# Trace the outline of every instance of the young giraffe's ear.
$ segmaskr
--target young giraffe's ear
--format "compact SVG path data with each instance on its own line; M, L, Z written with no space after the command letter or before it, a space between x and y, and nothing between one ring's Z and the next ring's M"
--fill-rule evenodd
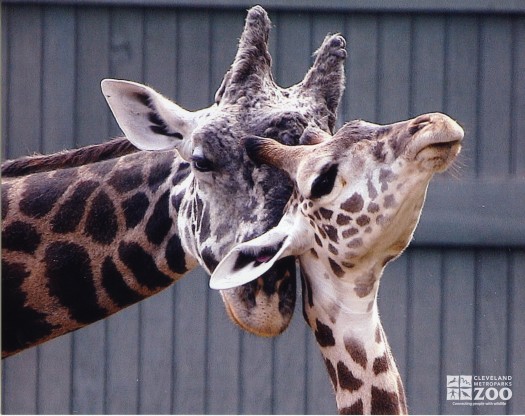
M304 156L304 146L286 146L272 139L265 138L254 136L249 136L244 139L244 144L248 155L256 164L267 164L283 170L288 173L291 178L294 179L300 162Z
M188 157L185 144L190 142L190 136L196 125L197 112L193 113L182 108L147 86L133 82L120 80L106 79L101 82L102 91L119 125L126 136L135 146L142 150L165 150L177 148L184 159Z

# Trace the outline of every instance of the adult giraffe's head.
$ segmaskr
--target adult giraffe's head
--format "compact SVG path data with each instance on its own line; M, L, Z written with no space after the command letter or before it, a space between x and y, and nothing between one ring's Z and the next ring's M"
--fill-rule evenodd
M346 56L344 39L338 35L328 36L319 49L313 66L300 83L288 88L281 88L274 82L271 71L271 59L268 49L270 22L265 11L258 6L249 10L236 57L216 95L215 105L193 112L187 111L146 86L128 81L106 80L102 82L103 92L120 126L130 141L142 150L156 150L177 149L181 157L191 165L191 173L185 181L187 192L179 192L180 187L174 186L170 197L170 209L178 226L184 248L195 257L210 274L233 246L262 234L279 223L292 190L292 183L284 173L268 166L256 166L247 155L242 139L250 135L270 137L285 145L295 145L305 140L307 135L333 131L337 109L344 87L343 61ZM259 279L238 288L223 291L222 296L230 316L242 327L260 335L276 335L286 328L292 315L296 296L295 279L295 261L290 257L281 260Z

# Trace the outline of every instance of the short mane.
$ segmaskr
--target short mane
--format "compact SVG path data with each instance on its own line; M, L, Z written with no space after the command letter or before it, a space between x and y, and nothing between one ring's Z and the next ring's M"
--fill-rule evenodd
M124 137L120 137L101 144L97 144L75 149L63 151L49 155L40 155L28 156L17 159L7 161L2 163L1 174L6 177L14 177L23 176L36 173L81 166L119 157L125 155L139 151Z

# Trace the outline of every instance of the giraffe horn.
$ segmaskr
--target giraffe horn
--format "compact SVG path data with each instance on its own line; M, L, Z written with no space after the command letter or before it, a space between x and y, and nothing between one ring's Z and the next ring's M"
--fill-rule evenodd
M222 84L216 94L215 99L218 104L220 101L235 102L237 98L248 90L257 92L262 89L264 83L267 82L275 86L271 72L271 58L268 47L268 40L271 23L265 10L259 6L255 6L249 10L247 16L243 32L241 36L237 53L231 68L224 77Z

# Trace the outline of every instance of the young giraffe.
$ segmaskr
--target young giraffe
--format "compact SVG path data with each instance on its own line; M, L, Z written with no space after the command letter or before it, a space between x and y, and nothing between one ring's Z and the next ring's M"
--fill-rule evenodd
M250 9L235 60L217 93L215 105L196 112L186 111L146 86L126 81L104 80L102 89L117 120L130 142L142 150L156 150L151 152L133 150L123 139L100 145L49 156L41 156L6 162L3 166L2 197L2 355L7 356L106 317L167 287L199 263L210 273L234 244L253 238L278 224L293 186L286 175L272 168L255 166L246 154L240 138L250 134L267 135L285 144L296 145L301 137L317 129L331 132L344 83L343 62L346 55L344 39L338 35L328 36L319 50L314 64L301 83L285 89L276 86L271 73L271 58L268 51L269 18L260 6ZM272 336L282 332L290 321L295 301L295 265L293 259L286 259L276 265L258 281L237 289L221 292L231 318L244 328L260 335Z
M410 242L422 209L428 184L434 173L445 170L453 161L460 150L463 131L457 123L443 114L432 113L406 121L384 126L358 121L347 124L329 141L320 136L312 141L321 142L310 146L286 147L270 139L250 138L246 140L247 151L255 161L272 165L286 171L295 182L295 188L285 214L277 227L251 241L238 245L217 267L210 282L212 288L225 289L260 276L281 257L298 254L302 273L304 318L314 332L335 390L339 412L345 414L402 414L407 412L404 389L379 318L376 300L380 277L386 264L400 255Z

